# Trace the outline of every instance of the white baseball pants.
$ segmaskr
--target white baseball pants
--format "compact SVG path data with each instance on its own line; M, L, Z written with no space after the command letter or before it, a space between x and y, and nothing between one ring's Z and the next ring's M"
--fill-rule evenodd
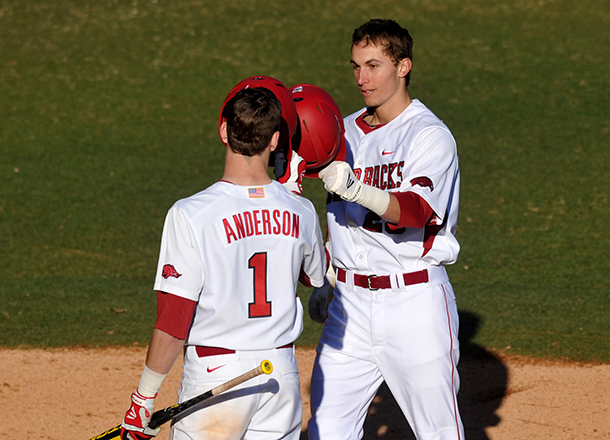
M457 405L459 378L456 367L459 357L458 328L458 312L454 293L444 270L439 277L438 270L429 282L405 287L401 290L383 289L374 291L338 282L320 342L312 376L311 393L312 418L308 425L310 440L355 440L363 438L363 425L369 406L384 379L416 435L418 440L464 440L463 428Z
M269 375L263 374L208 400L196 406L172 425L170 440L260 440L299 439L302 422L302 404L297 361L294 355L294 348L285 348L255 351L239 351L233 354L199 357L193 346L186 348L184 369L178 401L182 402L201 394L258 366L265 359L271 361L274 371Z

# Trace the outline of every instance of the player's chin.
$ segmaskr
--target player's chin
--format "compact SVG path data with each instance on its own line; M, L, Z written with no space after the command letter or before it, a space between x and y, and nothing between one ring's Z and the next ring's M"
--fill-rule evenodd
M361 91L361 94L363 98L364 102L367 107L376 107L378 104L375 93L372 91Z

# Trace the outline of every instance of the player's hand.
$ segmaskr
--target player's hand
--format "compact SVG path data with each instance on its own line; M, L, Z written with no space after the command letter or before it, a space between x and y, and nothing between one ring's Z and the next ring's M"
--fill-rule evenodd
M352 169L348 163L340 161L334 161L327 166L318 173L319 177L323 180L325 188L328 192L337 194L342 198L350 202L354 202L357 201L361 193L363 185L356 177Z
M274 173L278 181L291 191L299 195L302 195L302 179L306 169L306 163L304 159L299 156L296 152L289 150L289 158L286 158L282 152L276 152Z
M334 287L325 279L324 285L322 287L314 289L308 303L309 315L312 320L321 324L325 322L328 317L328 308L333 297Z
M153 429L147 428L154 411L154 397L150 398L144 397L137 391L131 395L132 404L130 408L127 412L121 426L121 431L120 435L122 440L146 440L156 436L159 432L161 428Z

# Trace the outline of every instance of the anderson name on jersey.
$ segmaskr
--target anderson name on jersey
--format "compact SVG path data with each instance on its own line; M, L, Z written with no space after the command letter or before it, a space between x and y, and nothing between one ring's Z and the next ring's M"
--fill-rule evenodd
M221 220L225 229L227 244L230 244L235 241L249 237L264 235L279 235L288 236L298 239L300 231L300 215L286 210L272 209L258 209L236 213Z

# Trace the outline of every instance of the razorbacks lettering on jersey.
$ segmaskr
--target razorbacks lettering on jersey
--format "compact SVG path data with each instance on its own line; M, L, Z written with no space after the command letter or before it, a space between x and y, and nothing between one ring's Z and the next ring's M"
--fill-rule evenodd
M356 203L331 203L327 204L329 234L332 238L331 254L335 266L362 273L377 274L401 273L424 268L430 265L452 264L456 261L459 251L459 245L454 235L457 224L457 209L459 202L459 188L460 178L456 143L447 126L418 100L414 100L403 112L390 122L371 130L362 117L367 114L365 108L345 118L345 135L348 152L347 160L353 168L356 177L364 183L391 192L413 191L422 197L436 213L425 228L403 228L397 229L374 213ZM395 258L387 259L388 253Z
M193 322L186 344L228 348L236 350L265 350L294 342L302 331L302 305L296 294L300 268L313 286L322 286L326 268L325 255L317 213L309 200L295 195L276 182L265 185L248 187L220 181L201 192L175 203L167 215L163 231L160 254L154 289L166 292L198 302Z

